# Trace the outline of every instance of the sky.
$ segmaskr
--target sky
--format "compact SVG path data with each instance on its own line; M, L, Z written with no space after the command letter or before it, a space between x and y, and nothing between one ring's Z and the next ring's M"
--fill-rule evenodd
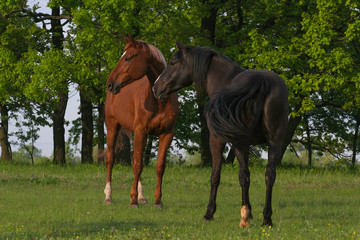
M69 135L68 131L71 127L73 119L74 120L81 116L78 114L80 102L79 93L73 85L69 90L69 98L67 107L65 115L65 120L71 123L66 128L65 137L65 141L67 141ZM39 138L34 145L41 150L43 156L51 157L53 150L53 129L50 127L42 127L39 132ZM51 14L51 9L45 6L49 0L29 0L27 4L31 7L37 3L39 3L40 9L37 11L39 12ZM11 132L15 131L15 121L9 121L9 131ZM12 145L12 151L16 151L19 146ZM16 142L16 137L10 137L10 141ZM79 154L81 153L76 153Z

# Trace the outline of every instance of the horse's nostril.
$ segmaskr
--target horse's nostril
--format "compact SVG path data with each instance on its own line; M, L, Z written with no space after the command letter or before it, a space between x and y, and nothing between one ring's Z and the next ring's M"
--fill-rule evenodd
M113 88L113 85L114 84L110 83L108 85L108 89L110 92Z

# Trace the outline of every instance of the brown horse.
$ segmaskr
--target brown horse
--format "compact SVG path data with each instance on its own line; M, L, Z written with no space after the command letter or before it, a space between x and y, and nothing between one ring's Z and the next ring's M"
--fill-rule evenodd
M276 166L281 158L281 145L287 128L288 114L288 95L287 88L283 80L276 74L270 71L250 70L246 71L233 61L217 52L208 48L187 46L178 43L179 50L173 57L168 67L164 70L155 83L153 89L156 96L161 98L195 82L199 89L207 90L210 100L206 109L206 115L210 133L210 146L212 157L211 191L207 211L204 218L211 221L216 210L216 199L217 191L220 181L220 174L223 150L226 142L230 142L236 150L236 155L240 164L239 178L242 189L242 202L240 226L248 226L251 215L251 207L249 199L250 173L248 167L249 154L250 146L264 143L268 143L268 162L265 175L266 189L266 200L263 212L263 225L273 225L271 218L272 212L271 202L273 185L276 177Z
M148 135L155 135L159 137L158 160L156 166L157 183L155 193L155 206L159 208L162 207L161 196L162 178L164 173L165 167L166 154L173 138L175 122L177 117L178 109L178 101L176 93L172 94L166 99L159 100L155 98L151 89L156 79L166 66L166 63L162 54L157 48L143 41L136 41L130 35L129 39L125 38L126 45L123 53L117 65L111 73L107 81L107 87L108 91L106 95L105 110L105 121L107 129L107 146L106 157L107 177L105 191L105 204L112 203L111 192L112 194L111 183L112 170L114 163L114 149L118 134L121 128L122 128L134 133L133 144L133 166L134 180L130 194L131 198L130 206L138 207L138 192L139 194L139 200L147 201L142 195L140 177L143 167L143 154Z

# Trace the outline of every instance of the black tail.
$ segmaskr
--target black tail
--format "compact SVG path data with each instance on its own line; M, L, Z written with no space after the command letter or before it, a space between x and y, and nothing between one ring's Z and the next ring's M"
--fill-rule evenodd
M235 83L215 93L216 97L210 101L205 110L211 128L225 141L242 148L250 145L253 139L258 135L261 130L261 120L263 115L264 103L266 97L268 93L268 86L266 80L261 77L259 78L254 78Z

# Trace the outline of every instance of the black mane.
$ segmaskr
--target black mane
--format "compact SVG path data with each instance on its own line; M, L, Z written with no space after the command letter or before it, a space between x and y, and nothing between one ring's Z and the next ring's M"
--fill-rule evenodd
M214 50L206 47L186 46L186 52L192 57L193 65L192 77L195 84L197 90L199 94L204 93L206 90L207 74L209 70L210 64L214 56L218 56L226 59L229 63L233 65L232 71L226 76L224 76L224 80L229 79L227 78L232 78L236 75L245 70L242 67L229 58Z

